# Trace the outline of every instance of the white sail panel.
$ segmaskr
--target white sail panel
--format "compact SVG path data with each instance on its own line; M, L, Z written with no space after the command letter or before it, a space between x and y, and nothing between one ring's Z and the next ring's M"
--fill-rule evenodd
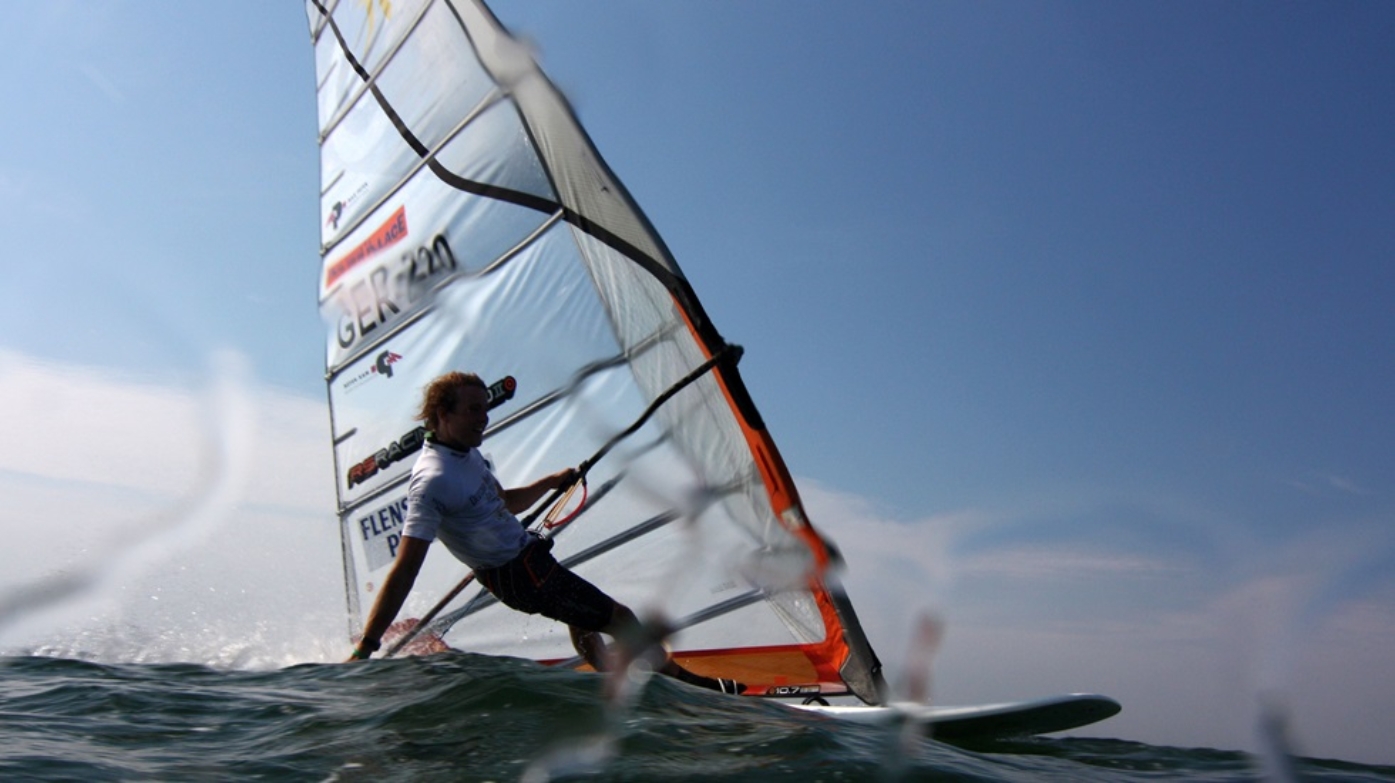
M338 242L362 217L432 158L463 180L533 195L540 200L552 199L552 190L529 144L515 109L499 103L499 94L473 57L458 25L434 17L450 12L445 4L436 4L383 63L369 90L357 91L351 104L340 107L327 119L322 113L322 200L325 205L322 244L329 248ZM461 73L461 80L454 89L440 94L425 94L419 87L441 73ZM355 73L351 68L342 67L335 70Z
M422 388L436 375L465 366L490 381L513 375L521 382L517 403L524 407L542 395L568 387L579 368L615 357L615 345L603 312L596 307L594 288L576 260L569 233L564 226L551 230L491 272L462 275L436 295L431 308L407 329L378 345L332 377L329 387L342 502L353 503L410 467L410 460L395 461L378 473L354 481L351 469L418 427L414 417ZM548 351L518 349L530 345L548 345ZM579 450L569 457L578 462L590 455ZM546 442L520 445L545 449ZM567 357L559 362L554 351ZM529 432L532 425L515 430Z
M324 3L308 0L306 8L315 45L319 123L322 130L332 125L335 119L356 95L367 89L367 82L359 71L371 75L377 73L388 56L394 51L413 28L432 0L342 0L330 0ZM332 27L326 23L324 10L330 10L334 23ZM352 60L345 59L345 48L351 53Z
M332 372L429 303L430 294L452 275L479 271L495 262L546 225L549 216L525 208L456 191L429 173L413 178L398 197L376 210L347 240L325 256L321 280L322 316L328 329L328 364Z

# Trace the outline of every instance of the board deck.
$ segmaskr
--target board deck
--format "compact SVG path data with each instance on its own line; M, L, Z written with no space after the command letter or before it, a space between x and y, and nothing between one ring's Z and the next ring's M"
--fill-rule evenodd
M1001 739L1059 732L1091 724L1120 713L1121 705L1111 698L1096 694L1067 694L1058 696L1016 702L969 706L933 706L911 703L895 703L885 706L786 705L836 719L867 723L882 723L897 720L910 720L923 725L927 733L939 739L954 740L978 740Z

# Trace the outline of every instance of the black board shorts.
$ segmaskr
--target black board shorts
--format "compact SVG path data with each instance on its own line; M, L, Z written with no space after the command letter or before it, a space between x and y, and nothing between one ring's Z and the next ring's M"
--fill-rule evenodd
M524 548L518 556L501 566L475 570L479 582L504 604L516 610L531 614L539 614L588 631L600 631L611 622L616 602L601 590L558 563L551 555L552 540L539 538Z

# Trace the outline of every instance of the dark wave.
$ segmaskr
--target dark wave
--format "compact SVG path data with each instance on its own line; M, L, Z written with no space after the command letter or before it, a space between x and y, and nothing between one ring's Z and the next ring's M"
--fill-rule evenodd
M349 665L307 664L274 671L227 671L189 664L117 665L34 657L5 659L0 674L0 780L248 780L327 781L594 780L685 781L942 780L981 781L1206 779L1259 780L1261 771L1250 756L1235 752L1163 748L1124 741L1044 738L969 747L950 746L887 727L853 725L755 700L731 698L655 677L628 704L608 705L602 694L603 678L505 658L447 654ZM1395 780L1395 769L1305 760L1296 764L1304 780Z

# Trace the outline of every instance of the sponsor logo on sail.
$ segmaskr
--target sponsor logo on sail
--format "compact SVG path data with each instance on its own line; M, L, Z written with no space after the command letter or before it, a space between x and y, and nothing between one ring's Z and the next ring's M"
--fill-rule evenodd
M400 207L365 240L328 266L325 273L325 287L331 286L345 274L364 261L391 247L407 237L408 229L405 213L405 206Z
M371 456L350 467L347 473L347 486L351 488L358 484L362 484L375 475L419 450L424 442L426 434L425 427L419 426L404 434L401 438L376 452Z
M354 527L360 533L369 571L374 571L389 564L394 560L401 541L401 530L408 507L407 497L404 496L386 505L369 511L355 520Z
M357 190L346 198L336 201L330 208L325 224L332 229L337 231L339 227L339 222L347 208L355 203L368 189L368 185L366 182L361 184Z
M373 364L355 375L345 380L341 385L341 389L345 392L358 388L365 383L378 377L387 378L392 378L394 373L393 365L403 360L403 356L389 350L385 350L377 355Z

